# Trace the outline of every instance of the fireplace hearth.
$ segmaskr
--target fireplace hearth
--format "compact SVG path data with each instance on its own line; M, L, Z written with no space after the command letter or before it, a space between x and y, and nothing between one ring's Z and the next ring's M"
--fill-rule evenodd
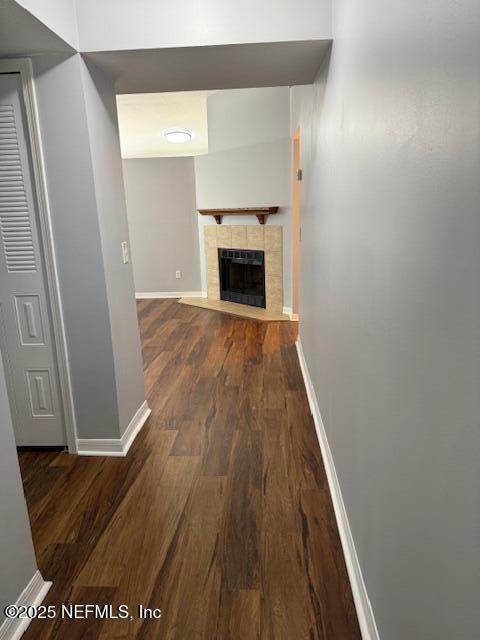
M218 248L218 257L220 281L220 299L228 301L262 308L266 308L265 285L264 251L223 248Z

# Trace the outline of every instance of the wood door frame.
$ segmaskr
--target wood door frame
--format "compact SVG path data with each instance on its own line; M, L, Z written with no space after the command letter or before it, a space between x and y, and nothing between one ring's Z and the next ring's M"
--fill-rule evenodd
M22 88L22 94L26 116L25 126L31 153L34 202L37 208L38 230L39 240L44 259L43 263L46 281L45 283L49 298L54 346L59 379L60 397L64 419L64 425L69 453L77 453L77 435L70 370L66 338L53 236L53 232L49 202L45 167L32 64L30 58L13 58L9 59L0 59L0 73L20 73Z

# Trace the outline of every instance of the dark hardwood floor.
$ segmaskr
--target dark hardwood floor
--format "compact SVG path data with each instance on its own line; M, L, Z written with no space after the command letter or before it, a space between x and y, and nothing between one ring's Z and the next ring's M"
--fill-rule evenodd
M146 393L153 413L125 458L78 457L60 453L20 453L20 461L39 567L45 578L54 582L45 604L80 603L130 605L134 620L37 620L27 629L26 639L79 639L272 640L358 640L360 635L327 482L295 350L296 327L292 322L261 323L180 304L173 300L141 301L138 306L145 367ZM160 620L141 620L136 617L138 604L163 610Z

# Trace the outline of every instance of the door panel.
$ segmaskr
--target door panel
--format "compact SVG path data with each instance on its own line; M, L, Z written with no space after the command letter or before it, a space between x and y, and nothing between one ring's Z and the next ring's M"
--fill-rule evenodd
M45 345L45 340L39 296L15 296L15 302L19 335L22 346L35 345Z
M59 393L59 385L41 247L39 240L28 143L21 99L21 79L18 73L0 74L0 345L6 372L8 388L17 445L62 445L66 443Z
M32 415L35 417L50 417L54 416L54 410L50 375L48 370L28 370L27 375L28 386Z

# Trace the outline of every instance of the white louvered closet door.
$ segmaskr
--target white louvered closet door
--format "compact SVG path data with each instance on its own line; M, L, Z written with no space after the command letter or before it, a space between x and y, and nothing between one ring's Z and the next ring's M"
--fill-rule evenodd
M60 403L57 367L53 343L42 252L40 247L31 168L30 150L26 135L25 116L23 110L20 75L15 73L0 74L0 342L17 445L30 446L64 445L66 440Z

